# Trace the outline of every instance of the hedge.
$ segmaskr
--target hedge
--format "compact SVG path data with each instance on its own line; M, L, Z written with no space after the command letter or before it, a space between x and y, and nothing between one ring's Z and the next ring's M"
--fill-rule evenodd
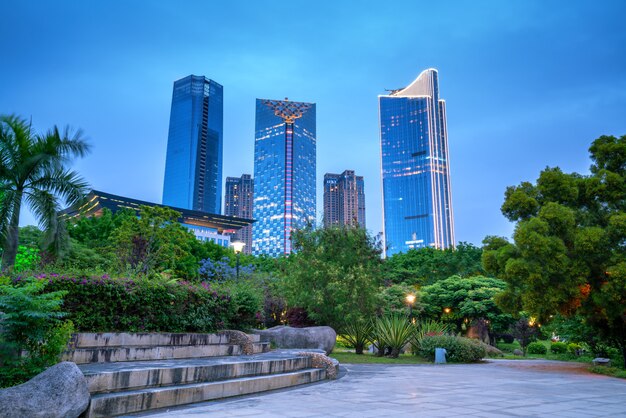
M107 275L99 276L74 276L54 274L39 274L36 278L47 281L45 292L63 290L68 291L61 310L68 313L66 318L72 321L77 331L93 332L212 332L220 329L241 327L237 320L237 305L231 302L231 296L224 290L219 291L212 289L210 285L205 283L175 282L144 278L140 279L112 278ZM16 284L20 281L19 277L14 280Z
M461 337L445 335L440 335L436 336L427 336L422 339L420 345L420 354L427 359L434 360L435 354L435 348L442 348L446 349L446 361L451 362L465 363L481 361L487 354L485 348L476 340Z

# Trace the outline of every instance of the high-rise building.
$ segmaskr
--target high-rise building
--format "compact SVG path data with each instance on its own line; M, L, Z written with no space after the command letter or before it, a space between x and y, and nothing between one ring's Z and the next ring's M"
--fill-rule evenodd
M190 75L174 83L169 129L163 193L163 205L208 212L217 214L221 213L223 134L223 86L203 76Z
M254 202L253 217L256 221L253 227L253 255L264 254L275 256L291 253L291 231L296 228L301 228L310 223L315 224L316 198L316 104L281 100L256 99L256 110L254 166Z
M346 170L340 174L328 173L324 175L324 227L335 226L357 226L365 228L365 208L364 181L362 176L356 176L354 170Z
M415 81L405 88L391 91L388 95L379 96L380 133L381 141L383 197L384 237L385 254L389 255L415 248L430 247L441 249L453 247L455 242L450 180L446 112L445 102L439 98L438 72L433 68L422 72Z
M225 184L225 194L224 215L248 219L252 219L254 187L254 182L250 174L244 174L240 177L227 177ZM233 236L233 240L242 241L245 245L242 251L247 254L251 254L252 248L252 226L250 225L238 230Z

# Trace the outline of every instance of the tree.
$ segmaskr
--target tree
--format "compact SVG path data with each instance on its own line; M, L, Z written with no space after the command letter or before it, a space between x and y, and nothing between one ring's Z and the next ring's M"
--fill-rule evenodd
M458 276L452 276L446 279L422 288L422 303L426 314L432 318L454 323L459 330L464 323L470 324L474 321L481 319L486 320L492 331L501 332L507 329L512 321L512 316L503 312L495 303L494 296L502 292L506 287L506 282L497 279L481 276L465 278Z
M306 309L309 317L321 325L328 325L340 332L346 323L350 323L373 316L376 310L378 288L381 282L381 250L379 245L364 229L349 227L322 228L315 230L310 227L300 230L294 231L292 235L293 247L296 253L289 256L289 267L283 282L283 290L290 307L300 307Z
M517 222L512 243L503 238L487 237L484 241L483 263L488 271L507 282L507 289L498 300L501 306L512 312L524 310L544 324L553 315L559 313L566 317L580 316L607 341L620 348L626 361L626 137L602 136L594 141L589 149L592 162L591 175L565 174L558 168L547 168L541 172L536 184L525 182L506 190L502 212L509 220Z
M59 221L56 213L61 209L60 198L68 206L82 201L88 186L79 175L67 167L73 157L83 157L89 150L89 146L82 137L82 131L73 132L67 127L62 133L56 126L44 134L33 134L29 122L16 116L0 116L0 184L3 200L0 210L0 243L4 251L2 256L3 268L13 267L18 248L18 234L19 218L23 201L27 203L46 235L46 241L52 251L59 251L62 247L58 245L66 239L63 222Z
M397 253L385 260L385 278L394 283L400 283L404 282L414 285L427 285L454 275L465 277L485 274L481 262L482 249L471 244L462 242L455 247L443 250L428 248L410 250L405 253Z

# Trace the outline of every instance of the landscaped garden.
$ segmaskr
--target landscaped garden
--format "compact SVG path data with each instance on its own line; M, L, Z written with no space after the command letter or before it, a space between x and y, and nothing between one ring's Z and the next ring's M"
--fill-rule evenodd
M486 237L482 249L465 242L446 250L424 248L381 258L381 241L361 228L305 228L292 233L293 254L275 259L242 255L240 272L236 274L236 254L230 249L199 240L178 222L179 213L166 208L144 207L139 211L104 212L98 217L66 221L57 217L61 199L68 203L80 202L87 189L86 182L66 167L69 160L87 153L88 145L78 136L56 130L35 138L23 119L3 116L0 134L0 226L3 250L0 283L0 343L0 387L20 383L58 361L72 332L210 332L223 329L267 328L282 324L294 326L328 325L337 331L341 345L333 355L343 362L417 363L434 361L435 348L445 348L448 362L476 362L488 356L537 357L588 362L598 356L610 358L614 367L623 368L626 351L626 138L600 137L590 147L593 165L590 175L567 174L555 167L544 170L535 184L527 182L507 189L502 211L516 226L512 241L499 237ZM40 227L18 227L19 215L24 198L39 217ZM623 376L619 369L603 368L602 372Z

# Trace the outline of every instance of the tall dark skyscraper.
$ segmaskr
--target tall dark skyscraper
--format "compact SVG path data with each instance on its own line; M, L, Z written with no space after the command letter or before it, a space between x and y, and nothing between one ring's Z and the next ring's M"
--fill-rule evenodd
M346 170L340 174L328 173L324 175L324 227L335 226L346 226L350 225L365 228L365 208L364 181L362 176L356 176L354 170Z
M414 248L431 247L442 249L453 247L455 242L450 180L446 112L445 102L439 98L438 72L433 68L422 72L415 81L405 88L393 91L386 95L379 96L380 134L381 139L384 227L384 242L387 256Z
M208 212L217 214L221 213L223 136L223 86L203 76L190 75L174 83L169 129L163 196L163 205Z
M251 219L253 215L254 182L249 174L243 174L240 178L234 177L227 177L225 184L225 196L224 215L242 218ZM238 230L233 236L233 240L238 240L244 242L245 246L242 251L247 254L251 254L252 250L252 224Z
M316 105L312 103L295 102L287 100L274 100L256 99L256 106L254 173L254 201L253 218L257 221L253 226L253 254L266 254L275 256L291 253L291 230L303 227L308 223L315 224L316 198Z

